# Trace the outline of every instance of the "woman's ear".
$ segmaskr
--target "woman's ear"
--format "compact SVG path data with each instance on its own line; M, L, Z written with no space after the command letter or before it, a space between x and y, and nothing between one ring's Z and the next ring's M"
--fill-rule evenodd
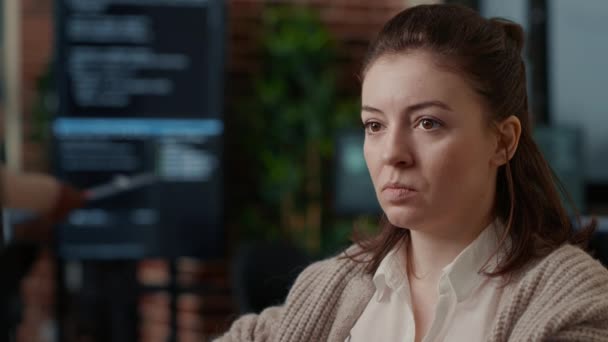
M494 156L491 162L497 166L505 165L504 164L513 157L517 149L521 133L521 121L514 115L512 115L495 125L498 143Z

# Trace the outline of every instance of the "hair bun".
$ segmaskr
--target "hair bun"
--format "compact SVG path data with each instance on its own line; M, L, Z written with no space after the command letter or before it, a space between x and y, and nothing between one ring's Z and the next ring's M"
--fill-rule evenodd
M515 47L520 55L524 45L525 35L524 31L521 25L507 19L501 18L493 18L489 21L497 26L501 28L505 35L507 40L511 42Z

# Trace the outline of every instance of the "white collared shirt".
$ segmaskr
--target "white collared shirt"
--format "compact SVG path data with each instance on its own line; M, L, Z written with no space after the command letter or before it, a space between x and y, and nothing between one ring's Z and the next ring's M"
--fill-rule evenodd
M508 291L508 287L504 287L500 278L491 278L478 273L495 250L498 239L497 227L494 223L489 226L443 270L437 289L439 295L434 318L422 342L439 341L486 341L497 312L500 299ZM402 248L395 248L382 261L373 278L376 291L352 329L346 342L389 341L415 341L415 327L404 255ZM488 263L489 269L496 264L497 255Z

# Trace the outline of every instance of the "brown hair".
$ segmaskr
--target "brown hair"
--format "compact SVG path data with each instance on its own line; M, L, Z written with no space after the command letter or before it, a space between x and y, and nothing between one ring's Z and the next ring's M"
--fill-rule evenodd
M481 96L490 110L488 121L492 125L512 115L518 116L522 127L518 148L511 160L499 168L497 178L495 215L505 223L505 230L498 249L504 249L504 256L494 271L486 274L491 276L508 275L520 269L535 258L545 256L566 242L582 245L586 242L597 226L594 220L584 229L576 231L561 201L557 186L567 196L563 188L543 157L532 137L532 130L527 97L525 68L521 55L524 39L522 26L500 18L486 19L471 9L457 5L421 5L406 9L395 16L386 24L370 47L362 69L362 80L368 69L378 58L388 54L397 54L415 50L423 50L435 55L439 64L462 75ZM380 223L381 230L377 236L370 238L354 238L361 250L347 257L358 262L367 263L367 272L374 273L382 260L397 244L407 242L410 230L395 227L383 216Z

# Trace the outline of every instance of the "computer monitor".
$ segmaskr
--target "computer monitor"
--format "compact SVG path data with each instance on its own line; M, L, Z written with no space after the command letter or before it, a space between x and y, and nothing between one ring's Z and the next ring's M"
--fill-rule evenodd
M343 129L336 134L335 145L335 177L334 200L334 209L337 215L376 215L381 213L381 209L378 202L363 155L364 130L360 129Z
M225 45L225 2L218 0L143 1L123 0L83 1L56 1L57 26L55 75L57 84L58 110L53 120L54 166L56 176L87 192L89 201L86 207L73 211L58 231L58 251L64 258L117 259L159 256L173 257L182 256L212 257L221 255L223 244L222 204L223 78L223 53Z

